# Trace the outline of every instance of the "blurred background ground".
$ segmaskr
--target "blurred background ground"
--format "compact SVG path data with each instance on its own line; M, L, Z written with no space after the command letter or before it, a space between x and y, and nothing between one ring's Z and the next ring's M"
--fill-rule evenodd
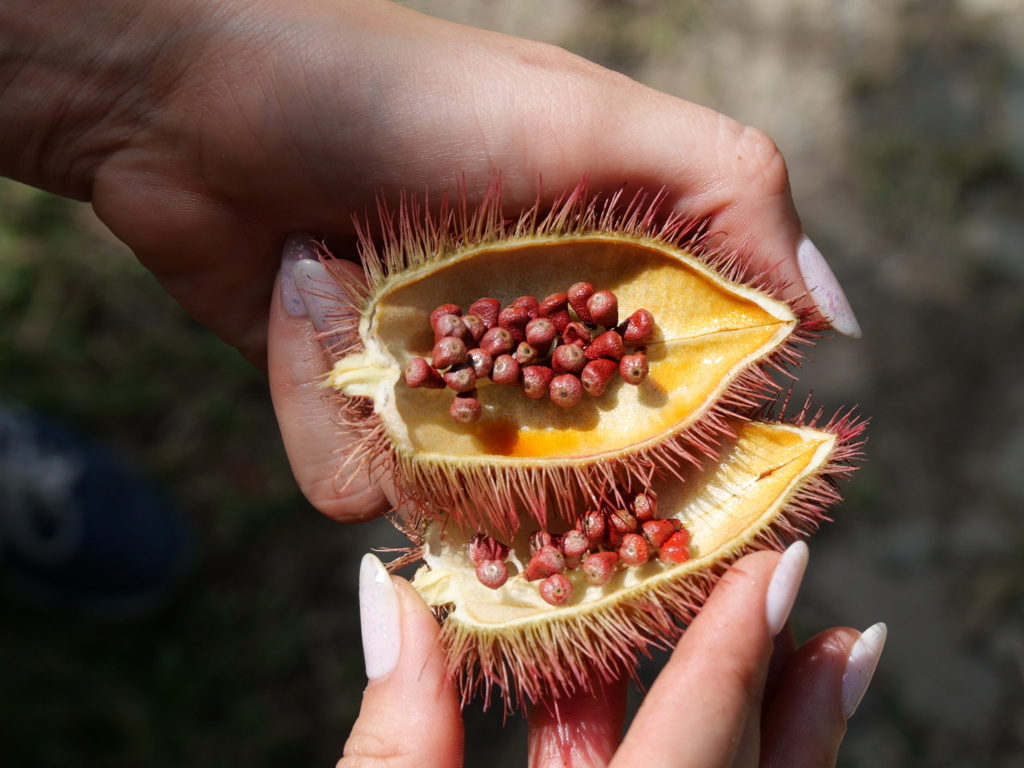
M848 500L812 546L812 562L793 622L804 637L827 625L889 623L889 640L876 681L850 727L840 764L847 767L1024 765L1024 10L1018 0L733 0L713 3L643 0L417 0L408 4L437 16L558 44L661 90L716 108L773 136L786 156L803 225L840 276L865 331L863 340L835 339L820 346L803 378L828 408L857 403L872 420L867 463L847 489ZM0 393L63 419L114 448L165 487L193 524L201 547L195 567L174 603L154 620L112 627L54 617L0 596L0 766L331 766L340 754L363 684L354 597L358 557L385 530L342 528L319 517L302 501L287 470L263 379L174 305L93 218L88 209L5 181L0 186ZM468 765L523 765L521 726L472 713Z

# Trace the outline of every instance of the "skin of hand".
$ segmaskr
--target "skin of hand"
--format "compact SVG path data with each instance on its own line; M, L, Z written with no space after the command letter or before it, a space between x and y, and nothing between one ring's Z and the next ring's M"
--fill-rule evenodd
M757 262L789 283L792 297L807 292L796 257L803 239L782 156L770 138L711 110L659 93L555 47L440 21L383 0L182 0L172 3L114 0L100 4L52 0L6 0L0 11L0 173L60 194L91 201L98 215L190 313L261 366L265 364L267 310L282 243L294 229L335 234L341 256L354 257L353 220L374 209L379 195L393 203L403 191L454 189L462 182L472 205L500 173L504 200L512 212L559 195L587 176L593 192L665 188L669 207L707 219L726 247L744 247Z
M846 728L841 689L844 670L859 633L851 628L831 628L795 649L788 626L773 640L765 619L766 594L779 554L765 551L743 557L724 574L701 612L683 635L623 738L626 689L623 683L610 683L595 695L535 704L530 713L529 764L533 768L685 768L815 767L833 765ZM438 627L429 609L405 581L391 576L397 599L395 611L400 629L400 648L388 671L369 680L361 710L338 768L374 765L380 768L453 768L462 764L462 725L457 692L445 677L443 648L437 643ZM363 602L364 620L376 609Z

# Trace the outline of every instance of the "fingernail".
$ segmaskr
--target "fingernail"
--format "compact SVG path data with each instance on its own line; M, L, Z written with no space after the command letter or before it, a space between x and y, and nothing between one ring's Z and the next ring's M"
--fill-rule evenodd
M301 260L295 264L292 271L295 286L301 302L315 329L322 332L338 325L339 316L345 304L337 284L325 266L318 260Z
M855 338L860 338L862 334L860 326L846 297L835 276L822 255L809 238L803 236L797 251L798 266L811 297L821 313L833 328L840 333Z
M317 255L315 251L311 235L306 232L295 232L288 236L283 247L281 262L281 290L282 306L288 315L294 317L307 317L307 312L296 287L293 271L297 263L302 260L317 260Z
M766 615L768 626L773 637L783 629L792 609L808 562L809 550L806 542L798 541L788 547L778 562L772 576L766 595Z
M877 623L863 632L852 648L842 677L842 704L844 716L847 720L854 714L865 694L878 664L887 637L887 626L883 623Z
M361 561L359 579L359 596L361 631L366 673L371 682L390 674L397 664L401 645L399 604L395 588L390 576L380 560L372 554L366 554Z

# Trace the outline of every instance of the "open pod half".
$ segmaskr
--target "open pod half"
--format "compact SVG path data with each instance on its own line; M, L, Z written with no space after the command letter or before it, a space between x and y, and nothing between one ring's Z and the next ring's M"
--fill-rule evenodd
M384 216L383 244L377 249L364 237L365 284L336 273L350 305L332 334L341 339L330 382L342 395L342 417L366 437L357 459L386 466L405 502L426 515L444 516L461 529L496 528L513 535L524 512L542 524L551 516L567 518L583 503L624 504L618 489L642 487L657 470L675 474L714 455L716 444L730 433L728 420L749 412L777 388L765 371L794 362L794 346L806 336L798 315L763 278L747 275L739 255L706 250L700 227L676 216L660 216L658 202L589 201L581 187L543 218L534 211L513 222L503 219L496 191L471 217L463 209L420 217L411 203L400 212L397 223ZM588 335L585 357L603 357L599 342L617 334L621 347L605 356L619 366L624 356L643 357L644 375L640 381L612 372L593 397L584 372L570 371L569 386L587 390L568 408L552 394L535 397L528 370L527 362L509 376L497 375L499 351L491 355L494 371L445 388L447 376L465 372L467 357L441 357L435 319L447 309L466 322L483 300L511 312L516 306L559 327L551 348L540 348L539 368L562 377L558 348L582 343L562 330L568 324ZM579 284L614 296L618 313L601 319L570 297ZM464 421L451 417L458 404L477 409ZM486 346L486 337L464 336L465 347ZM638 315L645 329L632 333L627 325ZM485 334L502 321L485 318Z
M530 532L520 531L508 550L509 579L495 590L485 586L477 577L466 535L457 529L429 522L421 530L423 564L412 584L444 618L443 636L453 677L459 681L465 700L480 690L489 701L496 689L509 705L570 694L629 673L639 655L654 647L667 647L697 612L720 574L741 555L759 549L780 548L815 529L825 509L838 499L834 479L851 471L850 460L856 456L863 425L846 416L818 426L748 422L736 425L735 435L721 446L718 460L704 471L688 470L685 483L668 477L654 482L659 520L679 521L689 540L688 557L679 563L657 557L653 549L645 563L630 566L619 560L606 584L592 584L583 566L563 571L572 585L570 600L555 606L543 599L538 581L526 579Z

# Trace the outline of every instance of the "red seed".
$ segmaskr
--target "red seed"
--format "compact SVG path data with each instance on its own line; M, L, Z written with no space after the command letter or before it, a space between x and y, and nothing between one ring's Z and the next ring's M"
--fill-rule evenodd
M636 310L627 320L622 334L624 341L631 344L637 344L644 343L650 340L654 333L654 319L653 315L649 310L642 308Z
M601 358L605 358L618 362L625 354L626 350L621 336L614 330L610 330L598 336L586 349L585 353L588 360L595 360Z
M522 388L527 397L538 399L548 396L551 382L554 376L554 370L544 365L529 365L522 368Z
M589 555L582 564L583 573L588 582L595 586L602 586L608 583L616 571L620 558L617 552L602 552Z
M587 307L587 302L594 292L594 286L586 282L579 282L574 284L568 289L567 296L569 304L582 322L587 323L594 322Z
M618 551L623 563L628 566L637 566L642 565L648 561L650 557L650 546L644 537L635 533L628 533L623 536L623 539Z
M549 387L549 394L552 401L563 407L571 407L579 403L582 395L582 386L579 379L572 374L566 373L553 378Z
M462 339L453 337L444 337L436 342L431 353L431 363L434 368L441 369L466 361L468 349Z
M672 535L662 546L659 552L659 560L665 564L672 565L687 562L690 558L690 536L688 531L684 528Z
M544 579L539 586L539 591L541 596L545 601L554 606L563 606L567 604L571 601L573 593L573 586L569 578L562 574L555 574Z
M506 582L509 575L507 565L501 560L485 560L478 564L475 570L477 578L483 585L493 589L498 589Z
M479 348L485 351L494 358L504 354L510 354L513 350L515 345L514 340L510 332L506 329L497 327L493 327L486 332L480 342Z
M609 526L621 534L634 533L638 530L638 522L636 518L626 510L622 509L612 510L608 517Z
M538 550L531 558L523 573L525 580L533 581L546 578L552 575L562 573L565 569L565 560L561 551L555 545L547 545Z
M538 530L531 534L529 541L529 549L531 556L535 555L544 547L554 545L554 537L548 531L542 530Z
M562 538L560 543L560 547L563 553L567 558L572 557L578 557L586 553L591 547L590 540L588 536L580 530L572 529L565 533Z
M551 320L544 318L537 318L530 321L527 325L525 331L525 341L535 348L540 356L545 356L549 353L552 344L557 335L557 331Z
M607 519L604 513L597 511L592 511L584 515L579 525L580 529L588 538L592 546L596 546L602 543L606 533L607 527Z
M459 393L466 393L473 389L476 385L477 378L473 367L465 363L460 363L450 367L443 375L443 379L448 387Z
M415 357L407 363L404 373L404 377L408 386L415 388L442 389L446 386L440 373L432 367L428 361L423 358Z
M617 551L621 545L624 535L613 527L609 526L607 530L603 544L605 548L613 551Z
M478 348L474 348L467 351L466 363L472 367L477 378L480 379L489 376L493 366L493 360L490 354Z
M468 558L474 565L478 565L489 557L489 548L487 543L490 538L486 534L480 533L476 533L468 541L466 547L466 553Z
M653 548L660 549L678 530L671 520L648 520L643 522L641 528L644 536Z
M606 328L611 328L618 324L618 306L617 297L610 291L602 290L596 292L589 297L586 305L593 322Z
M486 560L503 560L508 556L510 548L492 537L482 533L477 533L472 536L467 544L467 555L471 562L476 565Z
M518 306L507 306L499 312L498 326L504 328L510 332L516 345L525 340L525 328L530 319L529 313L525 308Z
M656 496L652 493L640 493L633 499L633 513L639 522L643 522L657 518L657 505Z
M539 356L537 350L527 342L523 341L518 346L512 357L522 366L532 365L536 363Z
M491 374L490 373L491 380L498 384L513 386L518 386L521 382L521 368L518 362L509 354L502 354L494 359Z
M563 333L572 320L572 318L568 309L564 309L560 311L552 312L547 318L552 322L559 334Z
M562 332L562 343L566 345L579 345L585 347L591 343L592 339L592 335L590 331L583 323L577 322L570 322Z
M472 344L479 344L487 329L482 320L476 315L468 314L461 318L463 323L466 328L469 335L472 339Z
M649 372L649 368L646 355L641 352L625 355L620 362L620 375L625 382L634 385L638 385L645 380Z
M457 305L449 303L447 304L443 304L434 309L429 316L431 326L433 326L440 317L447 314L453 315L460 318L462 314L461 308Z
M613 375L618 371L618 365L615 361L601 358L587 363L580 375L582 387L591 397L600 397L604 392Z
M444 314L432 322L432 328L434 332L434 338L435 342L446 337L453 337L461 339L465 341L472 339L469 331L462 318L453 314Z
M573 344L571 345L561 345L556 347L551 357L551 365L554 371L559 374L570 373L581 373L587 362L583 347Z
M471 304L466 314L472 314L478 316L483 322L486 328L490 329L497 326L500 309L500 302L492 298L481 298Z
M556 315L563 313L568 317L568 299L567 294L561 293L556 293L547 297L540 302L538 308L538 317L543 318L551 318Z
M539 302L537 298L532 296L523 296L514 300L511 304L511 306L521 307L526 310L531 320L539 316Z
M458 394L453 400L450 409L450 414L454 420L462 424L470 424L480 420L482 413L482 407L475 390L462 394Z

